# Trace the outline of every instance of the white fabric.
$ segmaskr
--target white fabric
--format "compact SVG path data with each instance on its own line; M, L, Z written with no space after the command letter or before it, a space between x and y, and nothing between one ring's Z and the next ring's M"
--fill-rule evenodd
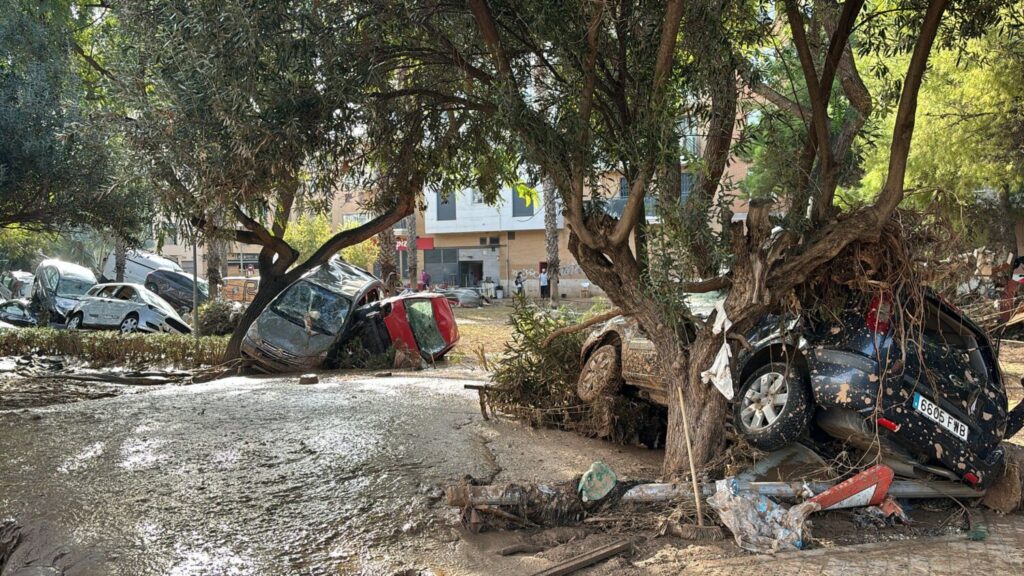
M730 366L731 356L731 351L727 343L723 343L711 367L707 370L701 373L701 378L704 383L713 383L726 399L732 400L734 395L732 378Z
M731 368L731 351L726 338L726 334L732 324L724 309L724 299L718 301L715 306L717 312L713 329L713 334L723 334L723 344L710 368L701 373L701 378L704 383L713 383L726 399L732 400L734 395Z

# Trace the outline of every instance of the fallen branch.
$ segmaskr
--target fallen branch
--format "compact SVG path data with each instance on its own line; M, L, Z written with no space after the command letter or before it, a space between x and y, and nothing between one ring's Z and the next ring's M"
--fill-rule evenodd
M617 308L589 319L579 324L558 329L548 335L542 343L543 348L548 346L555 338L580 331L592 326L619 316L626 315L619 309Z
M632 542L628 540L621 540L612 544L598 548L592 551L570 559L560 563L552 567L534 574L534 576L564 576L575 572L621 553L628 551L632 548Z

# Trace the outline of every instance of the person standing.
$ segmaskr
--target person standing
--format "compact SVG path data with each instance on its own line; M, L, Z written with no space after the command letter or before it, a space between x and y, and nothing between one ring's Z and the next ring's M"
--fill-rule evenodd
M425 269L421 272L420 276L418 289L421 291L428 289L430 285L431 279L430 275Z
M517 272L514 282L515 294L520 297L524 296L524 283L522 275L522 272Z
M542 268L539 275L540 293L541 298L544 299L550 298L550 291L549 280L546 268Z

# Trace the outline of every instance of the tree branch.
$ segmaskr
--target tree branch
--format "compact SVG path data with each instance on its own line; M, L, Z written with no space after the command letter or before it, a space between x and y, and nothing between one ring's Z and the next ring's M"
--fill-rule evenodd
M874 205L880 225L889 219L892 213L901 201L904 194L903 188L907 162L914 129L918 97L930 53L947 4L949 0L930 0L922 26L921 32L915 45L905 78L897 111L890 150L890 158L886 182Z

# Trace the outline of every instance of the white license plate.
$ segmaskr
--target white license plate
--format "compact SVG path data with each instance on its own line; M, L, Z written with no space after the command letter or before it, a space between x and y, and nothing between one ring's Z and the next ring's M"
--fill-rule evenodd
M935 422L965 442L968 437L968 428L966 424L953 417L947 412L928 399L924 397L919 393L915 393L913 403L914 408L929 419Z

